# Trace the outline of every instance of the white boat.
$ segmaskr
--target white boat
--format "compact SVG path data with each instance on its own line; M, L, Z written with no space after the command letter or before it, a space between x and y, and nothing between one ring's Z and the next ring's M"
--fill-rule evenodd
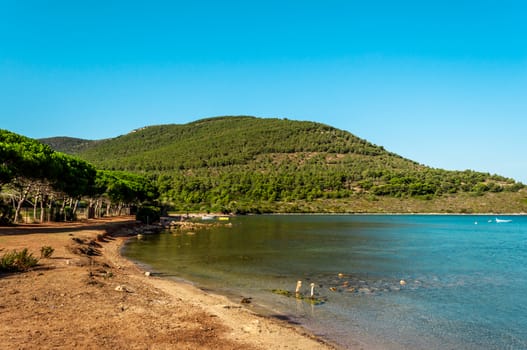
M498 223L508 223L513 221L511 220L505 219L501 219L495 218L495 222Z
M215 216L213 215L203 215L201 218L201 220L214 220L215 218Z

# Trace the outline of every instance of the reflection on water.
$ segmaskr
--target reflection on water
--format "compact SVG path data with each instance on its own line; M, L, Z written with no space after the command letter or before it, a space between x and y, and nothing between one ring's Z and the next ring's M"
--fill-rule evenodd
M272 313L280 313L328 338L350 347L356 338L366 343L393 349L446 348L478 349L527 348L527 220L523 217L513 217L511 223L497 223L485 217L461 216L260 216L234 218L232 226L199 231L194 234L166 233L131 242L124 248L127 256L148 265L156 272L192 281L198 285L226 294L250 296L254 303L264 306ZM308 296L313 282L315 296L328 301L320 305L314 305L302 300L270 292L276 290L294 292L298 280L303 281L301 293Z

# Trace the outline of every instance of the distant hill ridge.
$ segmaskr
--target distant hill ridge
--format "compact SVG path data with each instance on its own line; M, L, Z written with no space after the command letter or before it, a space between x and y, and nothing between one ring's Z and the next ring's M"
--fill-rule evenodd
M180 209L198 209L209 208L227 211L243 206L243 211L327 211L362 211L363 207L356 208L355 204L367 199L369 205L384 198L410 199L415 198L428 200L468 193L479 195L487 193L518 192L524 185L501 176L472 171L449 171L427 167L388 151L348 132L321 123L273 118L260 118L249 116L233 116L202 119L183 125L175 124L148 126L114 138L94 141L61 137L41 140L59 151L76 155L103 169L123 170L148 174L158 182L164 201ZM310 205L316 201L320 202L316 208ZM389 210L381 206L377 211ZM443 212L452 208L438 208ZM297 203L305 203L300 209ZM468 206L467 211L475 210Z
M61 152L80 155L95 164L105 167L116 167L123 170L140 170L151 169L166 170L207 166L219 166L246 163L258 155L266 154L308 152L320 152L344 154L350 153L374 156L388 153L382 147L376 146L347 132L319 123L281 119L259 118L246 116L209 118L195 121L184 125L174 124L148 126L114 138L94 141L64 137L49 138L40 140Z
M45 138L39 139L39 141L50 146L53 150L69 154L77 154L97 141L83 139L63 136L55 137Z

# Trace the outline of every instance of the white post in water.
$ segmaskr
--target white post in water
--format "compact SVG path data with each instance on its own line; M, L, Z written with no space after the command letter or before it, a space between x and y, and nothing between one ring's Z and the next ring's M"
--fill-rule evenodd
M310 296L312 299L314 296L314 290L315 284L313 283L311 283L310 286L311 287Z
M300 293L300 290L302 285L302 281L298 280L300 281L297 281L297 283L295 293L298 294Z

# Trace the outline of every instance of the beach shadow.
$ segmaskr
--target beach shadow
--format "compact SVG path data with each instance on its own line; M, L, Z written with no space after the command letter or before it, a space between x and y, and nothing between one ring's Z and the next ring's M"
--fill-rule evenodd
M86 230L104 230L110 234L117 229L127 225L135 225L137 221L133 220L114 221L116 222L109 221L105 222L99 220L93 223L87 222L64 223L48 224L28 224L9 226L0 226L0 236L19 235L23 235L39 233L55 233L78 232Z

